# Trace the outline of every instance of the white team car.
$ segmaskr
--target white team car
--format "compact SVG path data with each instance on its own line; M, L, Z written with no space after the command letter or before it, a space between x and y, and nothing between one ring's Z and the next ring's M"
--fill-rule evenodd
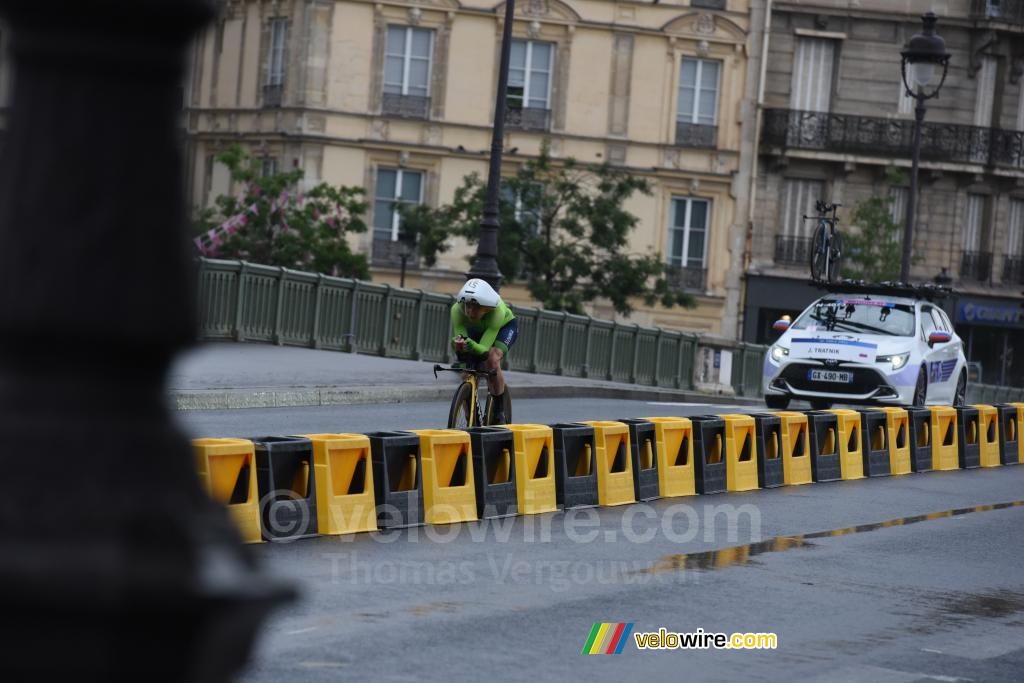
M764 363L764 393L766 406L784 410L792 399L808 400L814 409L826 409L837 403L914 406L964 404L967 378L966 361L962 343L945 312L937 305L925 299L862 292L852 294L836 293L825 296L813 303L790 325L785 319L775 323L774 328L785 333L768 349Z

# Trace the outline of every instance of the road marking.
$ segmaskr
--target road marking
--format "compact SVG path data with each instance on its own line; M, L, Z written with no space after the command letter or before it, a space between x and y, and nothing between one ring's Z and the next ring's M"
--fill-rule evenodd
M286 631L285 635L295 635L310 632L318 629L316 626L287 632Z

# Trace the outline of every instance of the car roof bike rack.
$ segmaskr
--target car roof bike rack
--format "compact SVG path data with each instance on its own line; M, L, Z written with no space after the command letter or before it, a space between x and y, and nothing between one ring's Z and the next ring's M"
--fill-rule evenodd
M873 294L878 295L922 299L930 301L943 300L956 294L951 287L925 283L917 284L890 281L875 283L868 283L861 280L842 280L838 282L831 282L811 281L818 288L836 294Z

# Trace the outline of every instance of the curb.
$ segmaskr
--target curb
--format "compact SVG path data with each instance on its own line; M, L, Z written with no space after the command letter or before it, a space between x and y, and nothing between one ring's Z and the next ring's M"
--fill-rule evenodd
M385 387L370 386L341 387L241 389L170 391L171 406L177 410L210 410L351 405L450 400L454 387L446 384L441 386ZM512 389L516 398L584 398L675 402L757 406L763 399L662 389L651 387L620 387L553 385L549 386L528 385Z

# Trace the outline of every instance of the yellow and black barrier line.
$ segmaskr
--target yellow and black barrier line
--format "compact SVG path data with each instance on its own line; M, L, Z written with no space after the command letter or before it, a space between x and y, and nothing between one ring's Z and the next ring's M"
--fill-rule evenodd
M772 488L785 486L782 458L782 447L781 420L778 416L771 413L756 413L751 415L755 421L755 432L757 440L757 460L758 482L760 488Z
M661 497L676 497L696 495L694 456L693 424L689 418L664 416L641 418L654 424L657 447L659 484Z
M889 448L889 419L885 413L874 409L858 410L861 417L861 437L863 461L863 472L868 477L890 476L891 472L891 454Z
M959 415L956 408L948 406L928 406L931 417L930 425L932 438L932 468L936 471L947 471L960 469L958 451Z
M833 413L825 411L810 411L806 413L808 420L808 431L810 439L810 453L813 478L815 482L826 482L841 480L839 432L838 423L838 417Z
M691 417L694 429L695 461L695 477L697 493L706 495L725 492L727 488L727 476L725 458L725 421L716 415L702 415Z
M978 409L972 406L956 407L958 420L957 425L957 444L959 465L961 469L971 469L980 467L980 422Z
M755 490L759 488L758 470L757 465L758 455L755 419L751 415L741 414L721 414L725 429L726 490L732 492Z
M934 436L931 426L931 412L926 408L916 408L912 407L907 409L910 433L910 458L911 470L916 473L926 472L932 470L932 455L933 449L932 440Z
M423 476L424 521L428 524L448 524L477 519L473 462L469 433L460 430L448 429L409 430L419 436Z
M556 501L566 509L581 507L594 507L599 505L598 481L597 476L595 431L592 426L580 423L558 423L552 425L555 455L556 479Z
M498 427L474 427L465 431L469 434L473 463L475 498L478 519L498 518L517 515L519 511L517 488L519 464L516 452L514 434L508 430Z
M1021 447L1020 436L1020 430L1024 421L1024 404L1015 405L1011 404L997 404L998 415L1000 459L1002 465L1013 465L1020 464Z
M971 407L978 409L978 428L979 466L986 468L1001 466L999 448L999 417L998 410L994 405L976 404Z
M629 418L617 420L628 426L631 449L631 455L634 478L634 496L637 501L648 501L660 498L659 461L657 450L656 430L654 424L644 419Z
M214 501L224 505L245 543L260 543L263 539L261 528L255 461L255 447L250 440L237 438L198 438L191 441L200 485Z
M1024 464L1024 436L1020 436L1024 433L1024 402L1012 402L1005 405L1014 407L1017 411L1017 419L1016 423L1017 429L1018 464Z
M906 408L891 406L872 409L885 413L887 417L886 426L888 434L888 446L891 475L902 475L911 473L912 469L910 458L910 432L909 415Z
M582 423L594 427L596 448L595 457L599 502L601 506L617 506L636 502L634 488L630 440L628 426L620 422L612 421L583 421Z
M801 485L813 483L807 416L803 413L795 411L777 411L773 413L780 418L783 450L783 469L785 485Z
M372 531L377 530L376 509L370 440L366 435L346 433L319 433L303 435L312 442L318 517L318 527L320 535L338 535Z
M516 481L519 513L525 515L557 511L556 468L556 460L553 428L547 425L533 424L511 424L503 427L512 431L516 464Z
M365 434L370 440L373 470L374 493L376 504L377 527L381 529L401 528L422 525L424 521L424 504L422 470L422 459L419 435L405 431L378 431Z
M260 498L261 516L264 538L268 540L279 541L319 536L312 443L308 438L292 436L261 436L251 438L255 448L258 492Z
M858 411L849 409L832 409L827 412L837 415L837 426L839 441L840 467L841 476L843 480L853 480L865 478L863 450L863 437L861 423L861 416Z

